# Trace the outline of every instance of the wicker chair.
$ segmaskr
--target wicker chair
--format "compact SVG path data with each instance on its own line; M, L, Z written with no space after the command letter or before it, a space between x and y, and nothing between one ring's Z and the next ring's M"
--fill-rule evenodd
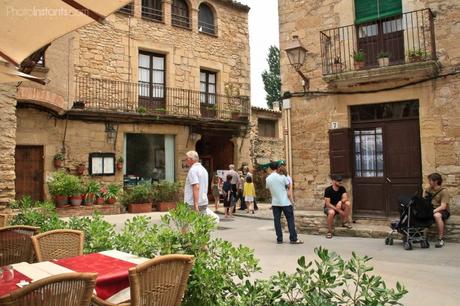
M67 273L53 276L36 281L25 287L14 291L4 296L0 297L0 306L23 306L27 305L40 306L47 306L51 305L60 306L88 306L91 302L91 297L95 286L97 273Z
M0 266L3 266L21 262L27 262L31 263L34 259L34 254L32 244L30 237L39 233L39 228L30 226L9 226L0 228Z
M84 233L80 231L72 230L53 230L32 237L32 242L37 258L39 262L78 256L83 255Z
M9 219L9 215L7 214L0 214L0 228L2 227L6 227L8 224Z
M131 303L118 304L117 306L124 306L128 305L135 306L180 306L186 288L189 275L194 263L193 256L183 255L167 255L155 258L137 266L129 270L130 287L131 297ZM93 305L108 306L116 306L112 304L93 296Z

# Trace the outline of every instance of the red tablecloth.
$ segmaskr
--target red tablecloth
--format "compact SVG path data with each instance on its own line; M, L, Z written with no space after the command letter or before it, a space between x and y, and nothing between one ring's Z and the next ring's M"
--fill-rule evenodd
M10 281L6 282L2 279L0 279L0 296L6 295L7 294L20 288L16 285L22 280L23 280L30 282L32 280L15 270L14 271L14 279Z
M96 292L98 297L104 300L124 289L129 287L128 269L135 266L135 264L97 253L70 258L61 259L54 262L59 265L77 272L88 272L99 273L96 282Z

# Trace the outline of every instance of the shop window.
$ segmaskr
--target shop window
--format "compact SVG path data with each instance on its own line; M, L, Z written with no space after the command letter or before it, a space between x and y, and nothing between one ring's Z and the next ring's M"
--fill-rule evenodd
M89 153L89 174L95 176L110 176L115 174L115 153Z
M277 120L265 119L258 118L258 128L259 136L262 137L278 138L277 131Z
M152 182L165 180L170 181L174 181L175 177L175 140L173 135L145 134L126 134L126 172L125 181L136 182L143 181Z

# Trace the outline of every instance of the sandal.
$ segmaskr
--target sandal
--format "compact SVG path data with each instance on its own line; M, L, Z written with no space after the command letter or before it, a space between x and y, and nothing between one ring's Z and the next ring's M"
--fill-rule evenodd
M349 229L352 229L352 226L348 223L350 222L344 222L342 225L342 227Z
M328 239L331 239L333 236L331 232L329 232L326 234L326 238Z
M295 241L291 241L290 244L303 244L304 242L298 239Z

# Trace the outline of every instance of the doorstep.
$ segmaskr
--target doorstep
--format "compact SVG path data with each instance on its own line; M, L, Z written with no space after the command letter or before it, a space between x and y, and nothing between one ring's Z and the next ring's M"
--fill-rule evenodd
M70 206L62 208L56 208L56 211L59 217L64 218L62 217L85 216L90 216L96 211L103 215L115 215L123 213L123 206L118 203L114 204L93 205L87 206L88 205L74 206Z
M370 238L385 238L391 232L390 223L397 218L382 219L381 217L371 218L372 217L358 218L354 219L353 228L349 229L341 227L339 218L336 217L335 222L335 235L338 236L357 237ZM315 235L324 235L327 233L326 218L322 211L311 211L295 210L296 227L299 233ZM446 241L453 242L460 242L460 216L451 216L446 224ZM430 239L436 239L436 228L434 224L429 230L428 235ZM285 219L282 217L282 223L286 230L287 230Z

